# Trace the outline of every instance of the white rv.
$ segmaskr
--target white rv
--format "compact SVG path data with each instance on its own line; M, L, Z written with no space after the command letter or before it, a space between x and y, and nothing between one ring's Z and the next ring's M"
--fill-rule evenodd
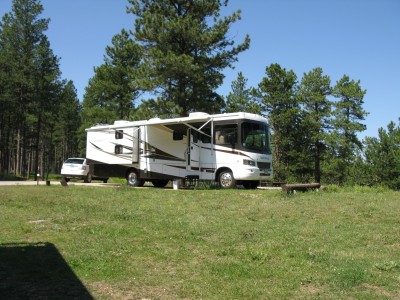
M172 179L217 181L222 188L231 188L240 184L247 188L256 188L260 181L272 179L272 161L270 145L270 132L266 119L258 115L240 112L210 115L206 113L192 113L187 117L168 119L154 119L139 121L117 121L112 125L97 125L87 129L87 151L86 156L94 165L94 175L102 177L118 176L126 178L129 185L134 186L142 186L145 181L151 181L155 187L163 187Z

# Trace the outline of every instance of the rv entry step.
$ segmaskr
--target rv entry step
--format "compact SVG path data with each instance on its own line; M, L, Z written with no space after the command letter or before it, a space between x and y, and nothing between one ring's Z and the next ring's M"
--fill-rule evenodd
M189 176L185 176L185 187L198 187L199 183L199 176L195 175L187 175Z

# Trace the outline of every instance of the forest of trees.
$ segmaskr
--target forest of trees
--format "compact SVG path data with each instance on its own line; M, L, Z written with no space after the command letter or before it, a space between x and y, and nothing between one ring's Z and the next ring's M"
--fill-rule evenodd
M400 126L394 122L379 130L377 137L368 137L361 141L358 135L367 128L363 122L368 113L363 108L366 91L359 81L345 75L334 84L319 66L298 78L294 70L287 70L276 63L265 67L265 74L258 86L250 88L244 75L240 71L229 95L220 95L215 91L223 84L225 68L232 68L239 54L250 47L250 36L238 43L227 36L232 24L240 20L240 10L228 16L220 16L221 7L228 5L228 1L212 0L183 1L179 0L128 0L127 13L133 14L134 28L123 29L114 36L105 50L104 63L94 68L94 74L88 83L81 103L78 99L73 81L61 78L59 59L53 52L46 34L50 20L41 18L44 9L39 0L13 0L12 10L1 18L0 29L0 174L10 174L27 178L40 173L42 177L49 173L58 173L62 162L68 157L85 155L85 129L97 123L110 123L118 119L131 120L185 116L194 111L213 113L239 111L261 114L268 117L272 132L274 171L274 180L280 182L319 182L342 185L383 185L400 190ZM140 98L143 94L151 95L144 100Z

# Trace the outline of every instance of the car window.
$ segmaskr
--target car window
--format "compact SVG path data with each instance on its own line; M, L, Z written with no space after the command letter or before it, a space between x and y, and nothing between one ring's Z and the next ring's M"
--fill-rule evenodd
M84 160L85 159L68 159L64 162L66 163L71 164L83 164Z

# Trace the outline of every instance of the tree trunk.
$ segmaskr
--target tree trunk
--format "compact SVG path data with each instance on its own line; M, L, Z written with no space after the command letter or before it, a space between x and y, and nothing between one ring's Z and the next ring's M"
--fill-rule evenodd
M318 142L315 143L315 166L314 170L315 174L315 181L316 183L320 183L321 176L320 165L320 161L321 145L318 140Z

